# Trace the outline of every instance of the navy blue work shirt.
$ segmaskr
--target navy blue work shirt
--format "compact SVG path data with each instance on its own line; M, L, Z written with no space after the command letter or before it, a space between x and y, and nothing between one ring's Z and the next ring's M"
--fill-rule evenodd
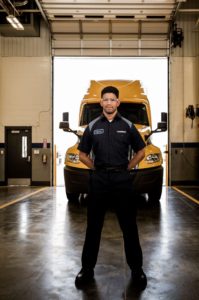
M145 144L141 136L136 128L133 123L128 120L117 113L114 119L110 122L103 114L97 118L90 122L85 130L78 147L78 150L88 154L92 151L93 152L94 164L95 167L113 166L115 167L123 165L127 167L129 160L129 151L130 149L137 152L145 147Z

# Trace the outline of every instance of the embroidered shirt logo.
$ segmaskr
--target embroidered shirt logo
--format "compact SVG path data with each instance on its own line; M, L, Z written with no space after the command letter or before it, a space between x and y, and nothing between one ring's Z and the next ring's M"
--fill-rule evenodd
M126 133L126 131L118 130L117 129L117 133L122 133L122 134Z
M97 129L93 131L94 136L95 135L104 134L104 129Z

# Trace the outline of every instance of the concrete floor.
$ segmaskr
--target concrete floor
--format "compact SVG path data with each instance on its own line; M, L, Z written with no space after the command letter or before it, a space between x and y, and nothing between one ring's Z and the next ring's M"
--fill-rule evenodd
M148 286L141 294L130 285L130 271L125 261L122 237L117 221L113 212L109 211L106 216L98 261L95 271L95 282L84 290L77 290L74 284L75 277L80 268L80 259L86 224L86 208L81 206L69 205L65 196L64 188L46 188L40 192L40 188L17 187L0 187L0 300L114 300L125 299L156 300L199 300L199 217L198 212L199 206L170 188L164 188L162 198L159 207L153 208L139 204L138 221L140 236L144 257L144 269L148 277Z

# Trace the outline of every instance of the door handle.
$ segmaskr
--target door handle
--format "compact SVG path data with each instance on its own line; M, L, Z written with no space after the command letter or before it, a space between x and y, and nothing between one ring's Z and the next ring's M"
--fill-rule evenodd
M27 161L30 162L31 161L30 154L27 158Z

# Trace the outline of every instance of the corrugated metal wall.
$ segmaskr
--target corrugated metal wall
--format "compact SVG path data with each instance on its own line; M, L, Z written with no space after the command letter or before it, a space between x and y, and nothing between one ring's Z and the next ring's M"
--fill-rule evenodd
M180 14L177 19L177 27L182 28L184 36L182 47L177 47L171 50L170 69L170 99L169 103L170 137L170 164L169 171L170 182L172 185L181 184L198 184L199 180L198 176L199 172L199 166L198 162L199 154L199 118L197 117L192 121L191 119L186 117L186 110L189 105L193 105L194 109L199 105L199 27L197 15L189 14Z
M0 39L0 55L3 57L39 57L50 56L51 54L51 44L49 31L43 21L41 21L40 36L41 37L5 37L1 36Z
M194 105L195 108L199 103L199 29L199 24L197 24L197 16L190 14L180 14L177 20L177 27L182 28L184 35L184 40L181 47L173 48L171 52L170 67L170 127L171 125L170 138L171 142L196 142L199 140L198 131L198 118L195 119L192 128L189 121L191 121L185 117L185 112L188 105ZM178 117L176 120L176 114L177 113Z
M51 46L50 33L42 21L39 37L8 37L0 36L0 147L2 152L0 162L0 185L5 183L5 163L6 159L5 150L5 126L31 126L32 130L32 178L33 184L40 183L48 185L52 180L52 174L51 170L52 162L52 115L51 111L52 107L52 69ZM47 164L42 164L42 155L44 152L47 156ZM48 144L48 149L42 149L44 138ZM34 151L37 147L37 153Z
M198 17L194 15L190 14L186 14L186 15L181 14L177 19L177 27L178 27L182 28L184 35L183 47L182 48L178 47L173 51L172 52L172 56L180 56L184 57L193 56L199 56L199 22L197 25L197 21Z
M1 67L1 50L2 38L0 34L0 36L0 69ZM1 79L0 78L0 80L1 80Z

